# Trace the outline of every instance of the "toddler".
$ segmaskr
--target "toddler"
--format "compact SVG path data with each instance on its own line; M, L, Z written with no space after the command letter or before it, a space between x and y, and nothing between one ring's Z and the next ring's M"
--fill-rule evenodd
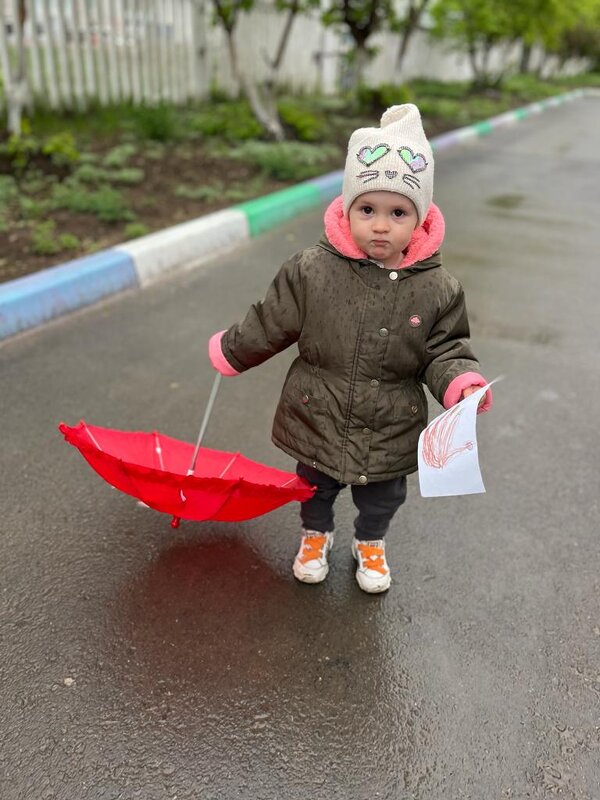
M357 129L350 137L343 181L343 193L325 210L325 233L316 245L292 256L278 271L263 300L253 304L242 321L210 337L209 354L213 367L224 375L233 376L260 364L296 342L299 351L287 374L273 423L272 441L297 461L296 473L318 488L311 499L301 504L302 538L292 571L299 581L319 584L328 575L328 557L334 541L334 502L339 492L349 484L357 511L352 551L357 562L356 579L361 589L370 593L387 591L391 582L384 538L393 516L406 497L406 476L417 469L417 442L428 416L423 383L446 409L486 384L469 342L469 328L462 286L441 265L440 247L444 236L444 218L432 201L434 164L431 147L425 136L418 108L413 103L390 107L381 118L381 127ZM480 412L490 409L493 397L489 389L480 405Z

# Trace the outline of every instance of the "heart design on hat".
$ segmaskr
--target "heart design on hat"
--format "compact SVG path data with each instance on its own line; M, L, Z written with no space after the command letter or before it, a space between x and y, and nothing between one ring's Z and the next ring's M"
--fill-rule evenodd
M379 144L373 148L366 146L362 147L357 154L358 161L365 165L369 166L387 154L391 149L389 145L385 144Z
M408 166L413 173L419 172L425 170L427 166L427 163L424 156L420 153L414 153L411 148L404 146L398 150L399 154L402 159Z

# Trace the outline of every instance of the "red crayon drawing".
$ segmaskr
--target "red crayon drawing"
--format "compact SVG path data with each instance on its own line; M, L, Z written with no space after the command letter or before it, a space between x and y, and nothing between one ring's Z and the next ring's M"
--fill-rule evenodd
M422 454L425 464L431 467L440 469L447 465L451 460L464 451L473 449L473 442L469 441L459 447L452 447L452 441L462 410L457 407L447 415L443 415L431 424L423 433L423 443Z

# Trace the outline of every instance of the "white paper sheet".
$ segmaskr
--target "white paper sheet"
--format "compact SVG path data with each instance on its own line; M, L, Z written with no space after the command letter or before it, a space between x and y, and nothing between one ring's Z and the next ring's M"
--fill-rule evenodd
M477 408L480 400L495 381L492 381L433 420L421 434L418 445L418 470L421 495L425 497L462 495L485 492L479 464L476 431Z

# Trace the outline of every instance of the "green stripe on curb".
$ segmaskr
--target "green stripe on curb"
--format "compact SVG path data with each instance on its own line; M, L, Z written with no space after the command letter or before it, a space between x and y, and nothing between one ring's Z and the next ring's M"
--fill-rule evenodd
M526 108L522 108L514 110L514 114L517 119L524 119L528 117L530 113L530 111Z
M493 125L487 120L485 120L480 122L473 124L473 128L477 134L482 136L491 133L493 130Z
M253 237L270 229L304 211L315 207L321 204L320 192L316 186L304 183L234 206L234 208L243 212L247 217L249 225L250 235Z

